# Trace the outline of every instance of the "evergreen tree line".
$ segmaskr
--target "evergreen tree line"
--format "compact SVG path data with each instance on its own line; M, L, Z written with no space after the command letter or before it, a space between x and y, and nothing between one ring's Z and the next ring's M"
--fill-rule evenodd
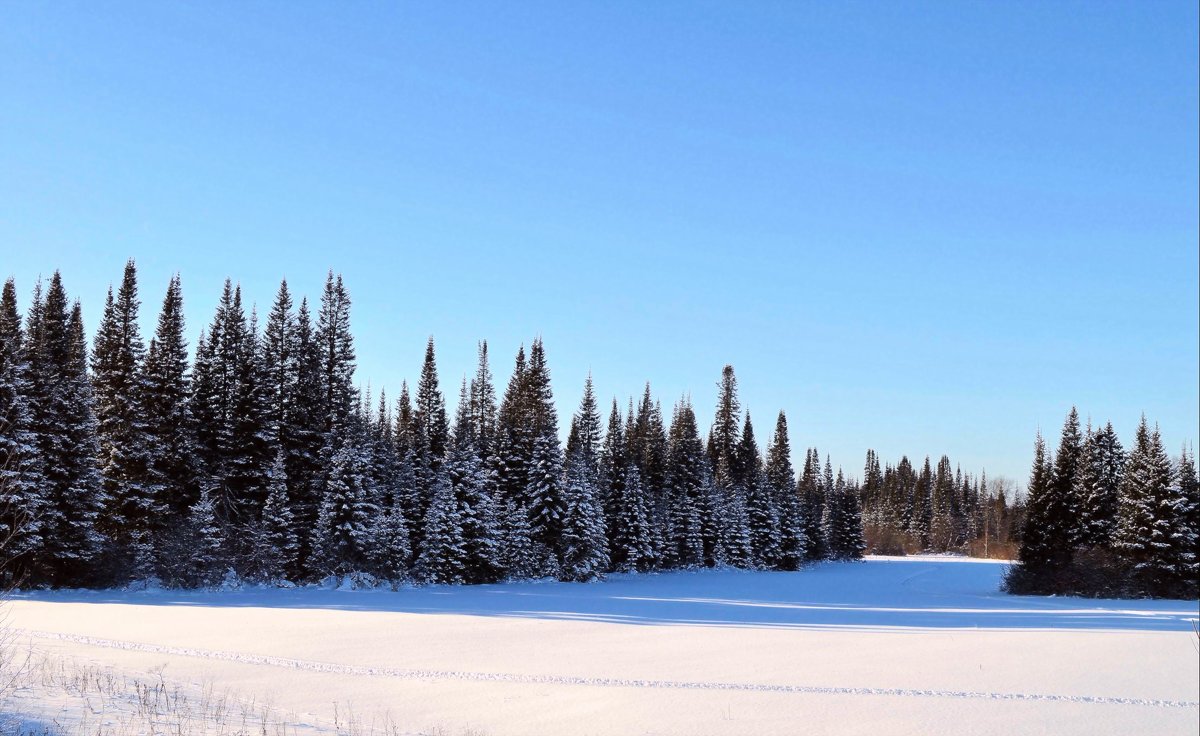
M881 467L877 455L869 449L861 488L861 502L869 551L879 554L906 554L918 552L960 552L983 557L1011 558L1015 554L1021 533L1025 509L1023 499L1018 498L1010 482L1002 477L989 481L985 473L975 475L963 472L944 454L934 466L928 456L919 471L905 456L898 463Z
M355 349L350 329L350 298L340 276L329 275L316 311L282 284L264 321L243 303L240 287L227 280L211 323L202 332L189 363L180 278L171 278L148 346L140 333L137 272L131 260L116 293L110 292L89 352L79 302L69 299L59 274L37 287L23 319L11 278L0 296L0 536L11 537L4 579L42 586L110 585L151 579L173 586L209 586L226 579L303 582L348 575L360 581L468 583L539 577L586 582L609 572L723 566L792 571L813 560L860 558L866 549L862 508L873 528L895 525L924 548L957 549L978 536L979 527L1003 528L986 481L950 472L949 459L916 474L906 459L884 469L869 451L862 484L809 448L799 474L792 466L787 421L780 411L765 452L761 452L750 416L741 409L733 367L723 370L715 418L705 437L689 399L677 401L668 420L648 386L638 401L614 402L604 422L590 376L563 446L542 340L518 351L512 376L501 394L493 382L487 344L481 342L474 376L461 382L455 416L448 416L431 338L414 392L405 383L394 401L354 387Z
M1057 452L1050 455L1039 432L1027 495L1027 516L1019 558L1022 564L1013 568L1006 582L1011 592L1196 598L1198 590L1197 539L1200 534L1200 491L1194 454L1186 446L1175 461L1166 453L1157 425L1152 429L1143 415L1132 446L1126 453L1111 423L1095 430L1090 423L1081 431L1078 413L1073 407L1064 423Z

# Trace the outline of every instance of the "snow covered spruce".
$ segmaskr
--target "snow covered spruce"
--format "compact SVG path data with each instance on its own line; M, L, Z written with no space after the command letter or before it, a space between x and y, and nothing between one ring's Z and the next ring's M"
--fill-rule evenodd
M623 410L614 400L605 426L590 377L563 448L542 340L518 351L509 385L498 398L484 342L473 378L461 384L454 421L448 416L431 338L414 396L404 384L395 403L355 388L349 297L341 278L330 273L314 319L306 298L296 303L284 281L262 326L236 285L227 281L211 324L202 332L189 365L180 278L171 279L149 347L139 334L137 271L130 261L119 288L107 301L89 360L80 304L69 299L59 274L37 287L23 320L11 279L0 300L0 532L14 536L3 579L36 586L91 586L155 580L171 586L207 586L230 580L302 582L343 575L362 585L395 582L474 583L540 577L586 582L609 572L721 566L793 570L810 560L858 558L868 548L882 552L1006 549L1019 537L1024 510L1004 483L964 474L945 457L917 472L907 458L887 467L869 450L861 484L810 448L798 477L792 466L786 418L781 411L765 454L761 452L749 414L741 411L733 367L724 368L714 422L705 440L689 400L677 402L668 421L649 388ZM1121 539L1143 539L1139 526Z
M1035 443L1035 456L1028 488L1027 515L1019 565L1006 578L1007 589L1015 593L1063 593L1089 595L1195 598L1198 593L1197 535L1200 530L1200 491L1194 457L1186 447L1176 463L1168 457L1157 428L1151 429L1143 415L1131 451L1126 455L1110 422L1096 431L1089 424L1082 434L1077 411L1073 407L1066 419L1057 453L1051 458L1039 433Z

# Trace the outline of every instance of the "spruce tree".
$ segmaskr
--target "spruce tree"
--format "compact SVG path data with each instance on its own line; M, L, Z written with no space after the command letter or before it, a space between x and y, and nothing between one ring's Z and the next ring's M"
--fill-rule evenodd
M379 511L371 501L367 469L362 450L348 438L333 455L331 466L326 475L326 485L313 535L311 565L313 574L319 575L341 575L365 570L368 556L372 551L373 520Z
M1195 535L1187 526L1188 505L1186 497L1164 448L1157 428L1150 430L1143 415L1129 459L1120 492L1115 546L1119 553L1130 563L1136 583L1144 593L1156 596L1168 596L1188 594L1195 589Z
M279 433L279 441L284 451L289 496L297 529L306 531L314 528L322 494L324 469L320 460L325 438L325 422L321 381L321 355L306 298L302 298L296 314L292 345L285 359L291 366L285 369L291 376L291 395L285 399L282 415L283 423ZM310 534L301 533L294 575L300 575L310 552Z
M667 546L669 507L666 488L667 437L660 406L652 397L650 384L646 382L627 441L631 460L638 469L643 493L650 531L650 544L652 548L655 566L662 564Z
M739 568L750 568L753 563L753 553L751 545L750 520L744 496L732 479L732 473L723 458L712 477L712 502L717 514L717 543L714 556L715 566L729 566Z
M528 368L523 345L516 355L514 368L497 414L495 473L498 497L511 507L525 507L525 491L532 459L533 429L528 415L527 378Z
M1054 467L1046 456L1045 444L1039 431L1035 444L1035 456L1027 491L1027 513L1019 556L1022 565L1033 574L1062 568L1072 560L1072 526L1066 518L1067 504L1059 493L1060 487L1054 483Z
M395 584L407 577L412 551L404 507L397 495L392 501L391 505L376 516L374 536L375 542L374 557L372 568L381 577Z
M1116 527L1118 501L1125 460L1124 451L1110 421L1098 431L1087 433L1081 457L1081 466L1076 477L1077 486L1075 494L1080 503L1081 513L1080 525L1081 529L1080 543L1088 546L1106 548L1111 546Z
M956 496L958 489L949 458L943 455L938 462L935 470L930 498L931 514L929 533L929 543L933 550L943 552L956 547L959 541L958 512Z
M606 434L600 451L599 468L600 499L604 510L609 554L614 570L624 566L623 551L628 547L620 536L625 532L620 527L621 519L624 514L622 504L627 498L624 487L630 462L625 441L625 429L615 397L611 407Z
M268 315L261 344L263 396L265 407L265 416L273 444L282 447L289 446L291 407L296 397L297 374L294 353L297 349L296 318L293 309L293 303L286 279L281 282L271 309Z
M173 537L186 528L189 511L199 498L193 418L189 407L190 381L181 284L176 274L170 279L144 365L144 411L149 450L147 466L148 483L153 487L153 494L165 511L164 533Z
M784 411L780 411L771 444L768 449L765 481L774 498L779 516L779 568L786 570L797 570L804 562L807 543L805 532L804 516L800 498L797 492L795 473L790 459L791 452L787 421Z
M0 297L0 535L9 564L6 569L0 569L0 590L16 584L27 575L34 556L42 543L43 508L46 502L30 403L29 363L26 357L26 344L18 309L14 280L7 279Z
M422 369L412 413L411 444L411 455L415 480L415 494L410 502L412 507L410 512L412 519L425 519L432 501L437 477L444 467L449 439L449 430L444 398L439 386L434 343L431 336L427 342ZM424 526L414 529L413 541L418 554L423 554Z
M479 432L473 430L472 403L465 379L461 391L448 467L458 504L463 542L464 580L469 583L493 582L501 577L503 570L501 555L501 526L484 463L478 451Z
M840 547L842 555L847 559L861 559L866 551L867 547L864 532L861 508L857 489L850 488L841 496L841 502L843 506L841 517L842 525L840 533L841 541ZM842 474L839 468L839 479Z
M921 549L926 550L931 547L934 514L933 501L933 492L935 480L929 457L926 456L923 467L917 478L913 493L913 508L909 530L915 535L920 545Z
M732 365L726 365L722 372L722 378L718 385L718 400L713 424L709 434L708 452L711 465L715 471L723 462L728 470L728 479L732 484L741 480L741 471L737 449L739 441L740 407L737 391L737 382Z
M69 306L59 272L55 272L43 297L38 286L27 322L31 423L42 464L44 491L42 547L37 559L37 579L56 586L84 584L98 579L98 556L104 539L96 526L105 498L96 461L99 452L91 389L87 374L87 350L80 303Z
M707 471L707 460L694 413L689 401L685 399L675 406L669 432L666 485L669 498L669 529L667 549L667 562L669 566L686 568L704 565L714 552L710 545L706 550L706 539L712 540L716 535L705 535L703 501Z
M528 417L533 435L533 441L528 468L527 484L524 496L528 505L533 540L545 548L548 562L561 558L562 526L566 509L562 486L563 459L549 373L542 341L539 337L531 345L526 384L528 404ZM550 568L544 574L554 574Z
M439 387L434 342L431 336L427 343L420 379L418 383L414 411L414 419L418 437L424 444L423 449L431 470L436 471L444 462L449 444L449 428L444 397Z
M1197 468L1194 452L1185 446L1181 454L1178 465L1180 492L1186 502L1186 510L1184 520L1185 525L1192 536L1200 538L1200 481L1197 477Z
M752 564L763 569L773 569L779 565L781 556L780 535L780 520L775 500L775 496L764 475L763 464L755 438L750 415L747 411L739 446L739 464L743 470L743 479L739 489L744 497L748 513Z
M270 471L268 494L261 515L261 524L256 528L253 569L256 576L268 581L285 579L294 566L299 548L298 538L287 492L286 466L284 454L280 449Z
M139 302L134 261L126 263L123 279L116 300L110 288L91 358L91 380L100 450L99 465L108 506L103 517L103 529L114 543L126 573L139 579L152 575L155 567L154 532L165 510L149 477L151 441L146 421L144 373L145 346L141 337L138 320Z
M232 528L256 523L267 492L267 479L271 462L261 365L254 320L247 320L242 304L241 290L227 279L213 321L198 343L192 383L191 411L196 423L196 434L203 484L207 488L227 542L235 542L243 537Z
M604 517L598 498L597 475L594 469L594 462L588 459L584 447L587 443L580 443L568 457L565 473L565 491L567 506L563 526L563 559L560 571L560 579L565 581L584 582L599 579L610 566ZM586 392L581 414L587 410ZM583 423L578 414L576 424Z
M602 443L602 433L601 418L598 408L592 377L590 372L585 383L583 395L579 409L572 419L566 451L568 458L578 454L587 472L598 475L599 467L600 448Z
M1055 456L1055 468L1053 476L1056 496L1063 505L1062 522L1067 528L1067 544L1074 546L1083 539L1085 531L1081 523L1083 516L1083 504L1078 495L1079 474L1083 459L1083 440L1081 436L1078 413L1075 407L1072 407L1064 423L1058 450Z
M189 511L188 527L190 531L188 543L182 547L186 554L184 580L191 587L205 587L214 585L221 579L223 558L223 552L225 545L220 524L217 519L216 509L207 487L203 487L195 504Z
M464 583L466 574L466 554L462 532L462 521L456 495L447 469L438 469L433 478L433 495L424 522L424 544L417 563L418 574L424 582L438 584Z
M866 544L863 535L861 513L857 498L857 491L848 484L840 467L828 495L823 519L830 558L841 560L861 558L866 548Z
M502 500L501 514L502 526L501 558L507 580L517 580L535 578L543 575L544 560L532 538L528 509L518 499L508 498Z
M650 514L637 465L629 462L625 470L625 477L619 487L620 496L617 502L617 513L616 522L619 528L614 535L614 546L611 551L613 565L616 570L628 572L647 572L654 566L656 558L650 526Z
M241 351L234 365L235 388L232 397L233 414L230 419L231 443L226 458L226 481L236 503L235 519L242 528L253 528L259 521L268 491L271 467L278 449L273 440L273 430L270 424L256 311L252 310L241 337Z
M497 415L498 410L494 383L489 364L487 341L481 341L478 348L478 361L475 375L471 381L470 388L469 434L472 442L484 464L485 469L490 475L495 449L495 438Z
M314 338L318 347L323 434L322 458L331 457L347 439L352 429L352 418L357 395L352 382L356 365L353 337L350 331L350 298L340 275L335 277L331 270L327 276L317 320Z

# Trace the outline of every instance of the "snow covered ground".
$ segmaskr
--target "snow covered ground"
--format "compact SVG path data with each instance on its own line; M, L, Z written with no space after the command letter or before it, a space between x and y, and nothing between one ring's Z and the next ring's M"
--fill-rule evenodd
M365 720L387 713L402 731L503 735L899 733L1194 734L1200 732L1200 646L1193 628L1197 602L1012 597L997 593L1002 563L947 557L875 558L862 563L825 563L799 573L716 571L620 576L599 584L530 583L469 587L431 587L399 591L253 590L222 592L61 592L24 595L10 603L9 623L38 650L104 665L122 673L155 673L192 687L211 683L272 707L320 731L350 709ZM26 710L39 708L35 692L13 702Z

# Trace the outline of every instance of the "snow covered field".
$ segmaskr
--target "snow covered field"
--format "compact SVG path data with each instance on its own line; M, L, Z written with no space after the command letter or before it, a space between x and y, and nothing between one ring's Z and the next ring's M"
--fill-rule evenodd
M332 729L335 707L369 718L384 713L409 732L505 734L682 734L907 733L1196 734L1200 717L1196 602L1016 598L997 593L1003 563L944 557L875 558L862 563L825 563L799 573L710 571L615 577L602 584L529 583L470 587L431 587L401 591L257 590L222 592L66 592L25 595L10 603L9 624L37 649L102 664L122 673L161 671L162 677L194 686L214 684L288 713L315 730ZM59 715L29 692L13 702L43 721Z

